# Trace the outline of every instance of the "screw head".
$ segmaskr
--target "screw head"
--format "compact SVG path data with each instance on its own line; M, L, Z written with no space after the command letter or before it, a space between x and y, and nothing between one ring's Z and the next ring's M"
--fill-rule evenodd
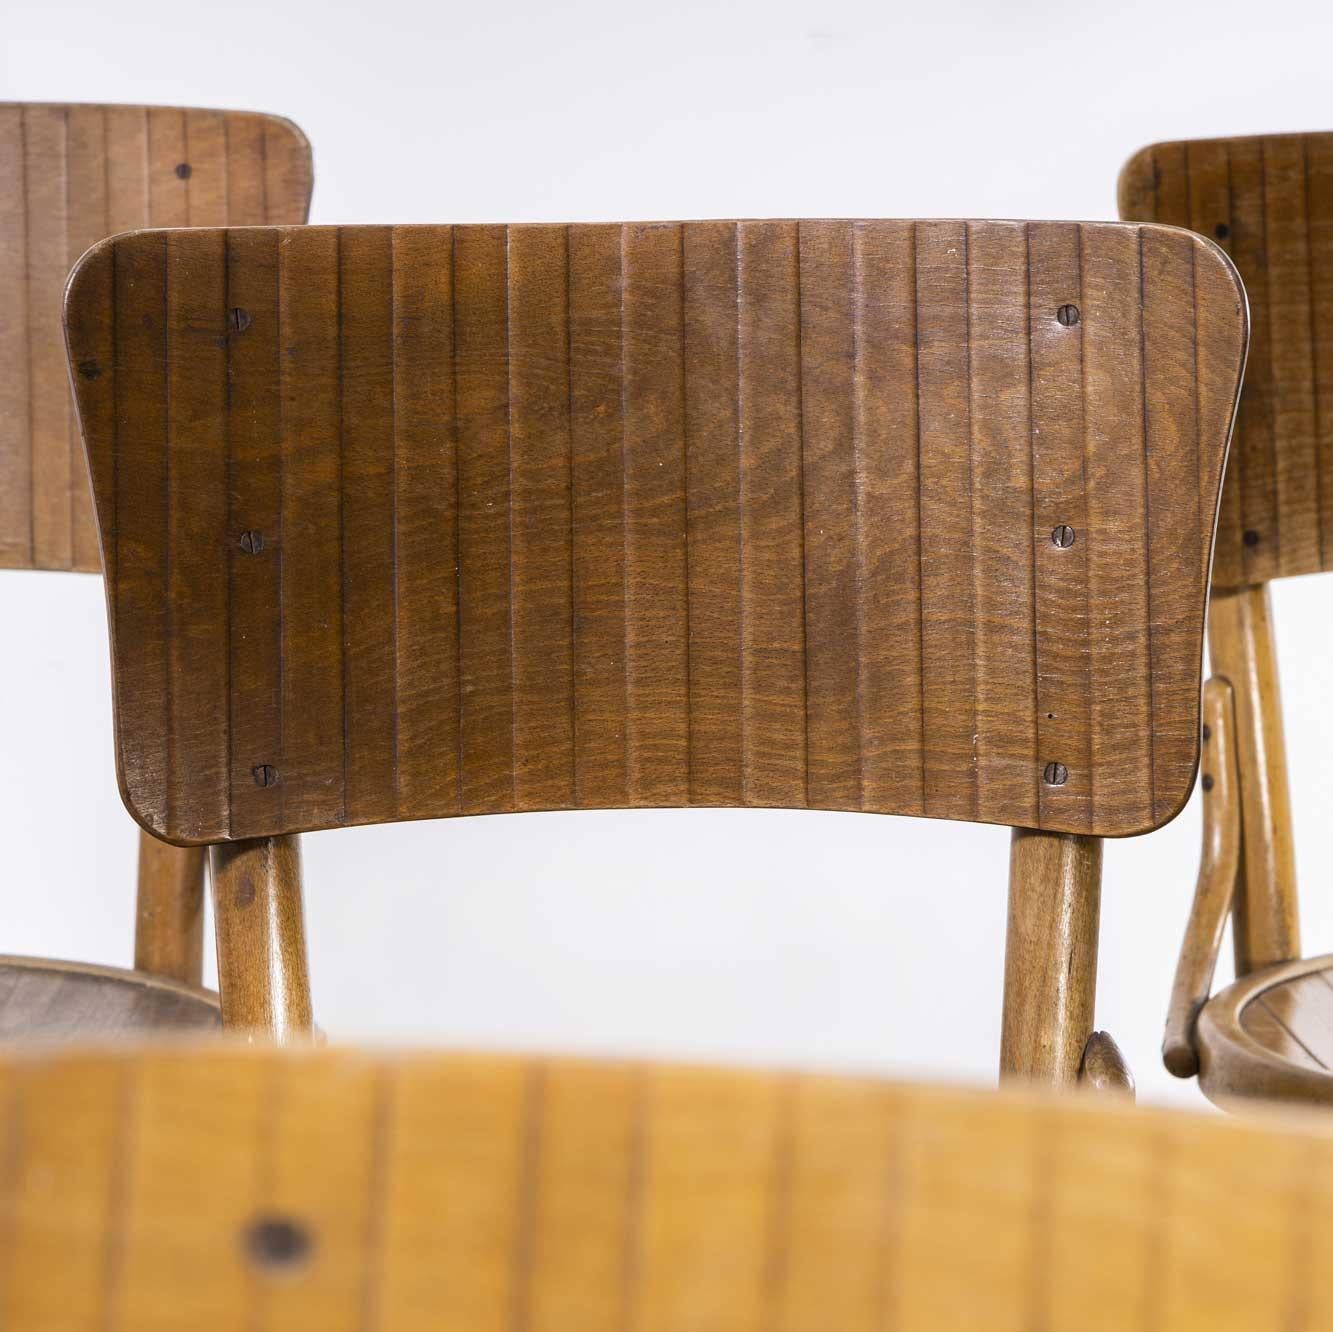
M1248 529L1244 531L1242 539L1244 544L1248 547L1253 547L1260 543L1260 535L1255 529Z
M1205 793L1210 792L1215 785L1213 775L1205 773L1201 779L1202 788Z
M192 166L188 163L182 162L175 167L175 173L177 177L183 180L189 179L192 174Z
M262 532L253 530L247 530L242 533L239 540L240 547L247 554L257 554L262 552L264 548L264 538Z
M260 764L252 767L252 775L257 786L265 788L274 786L278 780L277 770L270 764Z
M1072 547L1076 539L1075 529L1067 525L1059 525L1051 532L1051 541L1057 547L1065 549Z
M297 1221L280 1215L257 1218L244 1232L243 1245L246 1255L254 1266L268 1273L288 1273L300 1267L309 1259L313 1246L309 1231Z
M241 333L245 331L251 326L252 316L245 309L237 307L230 310L228 316L228 330L233 333Z
M1068 781L1068 768L1062 763L1053 760L1045 766L1043 775L1045 783L1052 786L1062 786Z
M1079 323L1081 315L1078 307L1070 302L1060 306L1057 311L1057 320L1063 327L1071 327Z

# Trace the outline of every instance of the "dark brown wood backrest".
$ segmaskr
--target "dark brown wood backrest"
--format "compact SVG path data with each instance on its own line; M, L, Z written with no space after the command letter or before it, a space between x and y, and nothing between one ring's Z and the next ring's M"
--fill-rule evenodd
M1197 763L1201 636L1216 501L1247 339L1244 297L1233 268L1211 243L1179 230L1114 224L817 221L506 227L311 228L143 232L114 239L84 257L67 293L68 341L107 561L122 791L139 821L172 841L214 841L407 818L596 806L801 806L925 815L1097 834L1141 833L1169 819L1186 799Z
M100 567L90 494L73 416L60 322L63 288L72 264L91 244L116 232L151 226L293 223L305 221L311 192L311 154L306 138L291 122L267 115L157 107L0 103L0 567L97 571Z
M1333 132L1162 143L1142 149L1123 167L1118 188L1121 217L1184 226L1215 239L1233 257L1249 293L1254 333L1219 523L1213 581L1224 587L1263 582L1276 577L1333 569Z

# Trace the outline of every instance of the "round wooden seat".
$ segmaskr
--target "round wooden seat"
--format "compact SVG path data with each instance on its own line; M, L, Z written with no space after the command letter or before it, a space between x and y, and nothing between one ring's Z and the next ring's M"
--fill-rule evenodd
M15 956L0 956L0 1042L97 1040L146 1035L155 1032L208 1032L221 1030L221 1016L217 994L147 973L108 967Z
M1223 1101L1236 1097L1287 1100L1333 1105L1333 954L1275 965L1247 975L1212 998L1200 1012L1196 1033L1200 1086L1210 1099Z

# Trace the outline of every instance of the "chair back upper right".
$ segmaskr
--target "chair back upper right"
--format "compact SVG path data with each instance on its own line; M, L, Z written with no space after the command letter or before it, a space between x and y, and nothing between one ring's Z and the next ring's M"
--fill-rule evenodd
M1124 166L1119 183L1119 212L1124 219L1184 226L1216 240L1233 258L1248 290L1252 321L1252 341L1219 522L1213 580L1219 588L1259 583L1281 576L1333 569L1333 132L1158 143L1140 151Z

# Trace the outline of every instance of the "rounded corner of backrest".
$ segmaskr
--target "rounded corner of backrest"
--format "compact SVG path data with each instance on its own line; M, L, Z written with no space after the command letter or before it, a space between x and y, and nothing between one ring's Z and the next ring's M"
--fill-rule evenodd
M1149 144L1138 149L1127 158L1120 169L1117 180L1117 203L1119 217L1125 221L1155 221L1156 210L1154 199L1155 169L1154 154L1158 144Z

